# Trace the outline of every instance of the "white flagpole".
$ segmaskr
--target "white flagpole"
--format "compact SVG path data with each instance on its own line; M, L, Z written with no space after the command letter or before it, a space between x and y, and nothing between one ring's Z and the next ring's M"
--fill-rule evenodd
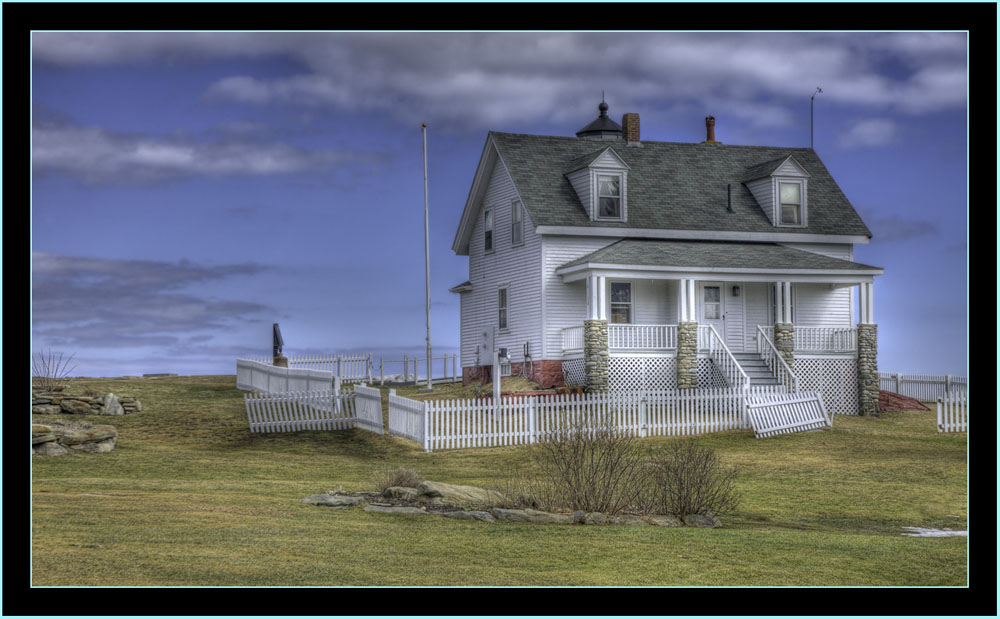
M426 350L427 360L426 364L427 376L426 390L432 391L432 383L431 379L432 371L431 333L430 312L430 291L429 280L430 276L429 261L429 227L428 204L427 159L426 132L426 123L422 123L423 145L424 181L424 200L425 204L424 215L425 239L425 288L426 310Z

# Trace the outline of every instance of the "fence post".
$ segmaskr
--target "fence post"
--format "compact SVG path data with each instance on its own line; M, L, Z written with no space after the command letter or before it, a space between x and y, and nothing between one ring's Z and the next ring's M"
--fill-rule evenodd
M647 422L647 393L644 389L640 394L639 410L640 434L641 437L648 437Z
M942 425L942 398L938 397L937 400L937 432L943 432Z
M384 387L384 358L380 356L380 385Z
M951 386L952 376L950 375L946 375L945 378L945 393L946 395L950 394L951 390Z
M429 423L429 405L426 399L423 403L423 421L424 423L423 442L424 452L431 452L430 446Z
M529 439L530 443L537 443L537 438L536 434L537 424L536 418L537 416L537 396L530 396L528 399L528 405Z
M902 394L901 387L902 376L899 372L895 375L895 379L896 387L895 392L898 394Z
M453 382L457 382L457 354L452 355L452 374Z
M403 362L403 384L408 383L408 359L407 355L404 355Z
M341 411L341 376L335 376L333 383L334 410L338 415Z
M342 356L338 355L336 359L336 375L337 377L341 377L343 376L342 371Z
M372 353L368 353L367 358L367 375L369 384L373 383L372 378L373 368L372 357Z

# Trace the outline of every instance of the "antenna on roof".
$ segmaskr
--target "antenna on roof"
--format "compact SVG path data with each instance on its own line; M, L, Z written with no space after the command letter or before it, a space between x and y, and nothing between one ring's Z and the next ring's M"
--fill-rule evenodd
M813 101L817 93L818 94L822 94L823 92L821 88L817 86L816 90L811 97L810 104L810 148L813 148Z

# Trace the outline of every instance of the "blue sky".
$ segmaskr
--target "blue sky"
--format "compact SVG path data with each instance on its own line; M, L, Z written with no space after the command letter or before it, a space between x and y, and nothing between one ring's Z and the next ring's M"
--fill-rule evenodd
M702 141L705 115L716 116L716 138L727 144L809 146L809 96L820 86L815 102L815 149L875 236L870 245L856 245L855 260L886 268L874 285L880 369L902 373L967 374L967 35L955 33L34 33L32 40L32 349L75 353L76 375L234 373L236 355L269 355L271 323L280 322L288 355L367 351L393 358L424 353L423 176L420 123L428 123L432 322L434 354L458 352L459 298L447 290L468 278L467 261L450 248L488 130L570 136L593 119L603 90L613 119L628 111L641 114L643 140Z

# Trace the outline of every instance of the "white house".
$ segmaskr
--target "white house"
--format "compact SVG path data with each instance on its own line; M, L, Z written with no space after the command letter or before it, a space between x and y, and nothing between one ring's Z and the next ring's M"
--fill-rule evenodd
M637 114L624 114L621 127L607 116L607 104L599 104L600 116L571 138L489 132L454 240L453 251L469 257L469 280L451 289L461 296L461 352L464 381L487 379L494 346L508 348L511 372L528 376L545 387L575 383L592 389L681 388L777 383L821 392L833 412L868 414L877 403L876 328L873 317L872 282L884 270L852 261L854 244L870 242L871 233L812 149L726 145L714 140L714 117L706 118L707 139L702 143L642 142ZM858 303L858 325L854 325L853 303Z

